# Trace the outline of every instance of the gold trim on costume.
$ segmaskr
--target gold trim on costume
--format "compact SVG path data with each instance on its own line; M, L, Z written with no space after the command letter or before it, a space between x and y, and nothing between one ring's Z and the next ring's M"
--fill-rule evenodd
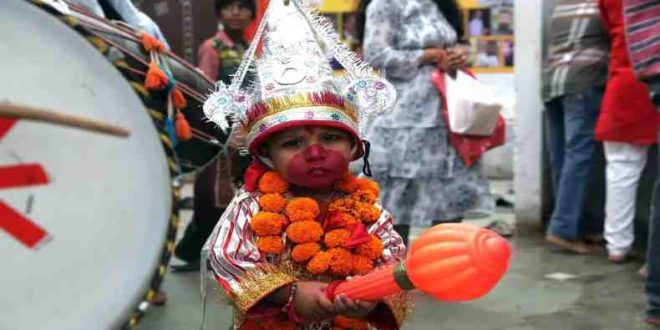
M245 314L251 308L264 298L283 286L293 283L296 279L291 268L284 265L280 265L266 264L247 271L239 278L238 283L239 288L232 292L234 305Z
M383 302L389 307L393 314L396 320L397 324L399 328L402 326L403 322L411 316L412 312L412 301L410 295L406 292L401 292L396 294L389 297L383 299Z

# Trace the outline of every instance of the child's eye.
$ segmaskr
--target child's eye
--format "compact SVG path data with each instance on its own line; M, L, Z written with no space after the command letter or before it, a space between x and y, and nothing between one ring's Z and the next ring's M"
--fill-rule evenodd
M328 142L332 142L337 141L342 139L342 136L338 134L324 134L322 137L323 141Z
M285 148L296 148L301 146L302 145L302 141L299 139L290 139L292 140L287 140L281 143L281 146Z

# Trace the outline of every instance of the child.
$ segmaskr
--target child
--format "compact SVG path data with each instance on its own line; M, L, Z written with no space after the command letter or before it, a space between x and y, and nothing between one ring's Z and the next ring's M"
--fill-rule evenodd
M323 292L330 282L368 273L372 268L401 261L405 255L405 245L393 229L391 215L377 203L379 190L375 182L355 177L348 172L349 162L360 158L369 151L358 135L358 118L370 112L380 112L394 104L395 92L391 86L362 64L343 61L349 77L340 79L333 76L319 41L325 46L335 42L310 13L302 9L298 0L286 6L282 0L272 0L268 8L264 35L256 35L254 43L264 42L261 56L256 62L257 81L251 94L235 92L221 84L205 105L204 110L210 119L223 126L228 111L237 124L234 128L245 136L246 147L255 160L245 174L245 183L225 212L207 243L210 264L217 280L235 307L234 329L367 329L370 325L378 329L399 329L408 309L405 293L379 301L355 301L343 295L331 302ZM335 49L335 59L352 58L347 51ZM232 86L241 86L240 70ZM250 64L252 54L246 54L245 67ZM246 100L253 100L248 106Z
M256 15L256 4L255 0L215 0L214 4L216 16L218 20L218 30L215 36L206 40L200 47L198 51L198 65L205 75L215 81L219 80L228 83L238 67L244 52L247 48L247 43L244 38L245 31Z

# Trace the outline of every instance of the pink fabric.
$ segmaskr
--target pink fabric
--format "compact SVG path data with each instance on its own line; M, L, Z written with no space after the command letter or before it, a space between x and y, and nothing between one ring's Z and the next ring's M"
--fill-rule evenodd
M234 46L234 42L230 39L224 31L218 31L215 36L204 41L204 42L200 47L198 51L198 66L207 77L214 81L218 81L218 74L221 64L215 45L216 40L219 40L225 44L230 48Z

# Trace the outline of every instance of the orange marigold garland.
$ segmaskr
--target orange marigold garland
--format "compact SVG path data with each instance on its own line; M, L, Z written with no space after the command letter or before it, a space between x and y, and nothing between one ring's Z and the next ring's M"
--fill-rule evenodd
M350 214L353 212L353 208L355 204L355 201L350 198L341 198L332 202L329 206L329 211L332 212L338 212Z
M311 198L303 197L301 198L294 198L286 205L285 212L286 214L292 222L314 220L320 214L320 209L317 201Z
M302 243L319 242L323 234L323 230L321 224L315 221L297 221L299 222L294 222L289 225L286 230L286 233L289 239L295 243Z
M259 212L252 217L250 224L252 229L257 235L262 236L280 235L286 220L281 214L269 212Z
M363 256L359 255L354 255L353 258L353 263L352 274L357 275L364 275L368 273L374 268L374 264L373 261Z
M324 236L324 242L327 247L331 248L340 247L349 239L351 235L351 231L347 229L337 229L326 232Z
M355 206L355 211L359 216L364 223L369 223L377 221L381 214L381 210L374 206L375 205L359 202Z
M360 245L357 249L356 252L357 255L365 257L371 260L375 260L381 257L383 250L383 245L381 241L378 237L374 235L370 235L371 237L371 242Z
M284 246L281 236L260 236L257 240L256 246L261 252L273 254L280 254L283 252Z
M322 249L318 243L311 242L313 243L305 243L296 245L292 250L291 256L294 261L301 264L306 262L319 252Z
M328 252L324 251L320 251L313 257L307 265L306 269L312 274L316 275L321 274L328 270L331 258L331 256Z
M282 194L288 191L290 186L288 182L278 173L273 171L270 171L263 174L259 180L259 191L265 194L272 193L277 193Z
M281 235L282 231L286 232L287 238L294 243L291 252L291 257L294 262L306 265L307 271L316 275L328 272L337 276L345 276L350 274L361 275L366 274L374 268L374 263L383 253L383 244L377 236L371 235L371 241L353 248L345 244L354 234L354 227L362 222L370 223L378 220L382 211L374 205L378 198L379 188L375 182L365 179L359 179L347 173L337 187L349 195L334 201L328 207L329 215L324 221L325 231L319 220L320 208L318 202L312 198L300 197L287 200L283 195L288 194L289 184L276 172L271 171L264 174L259 180L260 197L259 202L261 209L252 219L250 225L257 237L257 247L262 253L281 254L284 249L284 239ZM361 327L335 325L339 329L364 329Z
M270 212L278 213L282 212L287 204L287 200L281 195L276 193L271 193L267 194L263 194L259 200L259 204L262 210Z
M344 276L349 275L353 267L353 257L350 251L342 248L333 248L327 251L331 257L329 263L332 274L340 276Z

